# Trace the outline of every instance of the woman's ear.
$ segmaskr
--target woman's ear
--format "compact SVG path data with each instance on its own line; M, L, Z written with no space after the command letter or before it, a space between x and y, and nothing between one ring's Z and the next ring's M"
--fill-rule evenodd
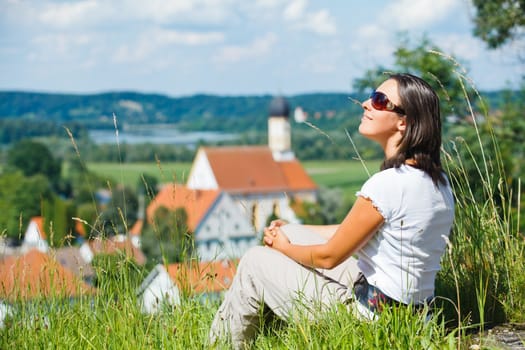
M407 120L406 116L400 116L397 125L399 131L404 132L406 129Z

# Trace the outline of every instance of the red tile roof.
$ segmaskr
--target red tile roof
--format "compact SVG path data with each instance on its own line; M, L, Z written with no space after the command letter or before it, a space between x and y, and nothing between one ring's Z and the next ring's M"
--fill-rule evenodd
M151 222L157 209L162 206L172 210L179 208L185 208L188 218L188 227L193 233L210 207L215 201L221 192L217 190L197 190L189 189L182 185L172 184L168 184L161 189L157 195L148 206L146 210L148 221Z
M0 298L10 299L11 300L36 298L40 296L45 297L55 296L66 297L78 296L84 294L93 292L93 289L86 284L67 269L61 266L55 259L48 255L37 250L33 249L28 252L24 255L17 257L7 257L0 265Z
M317 186L312 180L297 160L282 162L276 162L269 147L265 146L234 146L230 147L203 147L202 149L206 154L219 188L229 192L245 193L262 192L281 192L301 190L316 190Z
M168 273L172 279L184 293L193 294L216 292L220 292L229 288L233 280L236 270L238 261L209 261L211 262L191 263L181 263L168 265Z
M278 163L283 173L287 183L290 189L294 191L309 190L317 190L317 186L304 169L298 160L294 160L290 161L282 161Z

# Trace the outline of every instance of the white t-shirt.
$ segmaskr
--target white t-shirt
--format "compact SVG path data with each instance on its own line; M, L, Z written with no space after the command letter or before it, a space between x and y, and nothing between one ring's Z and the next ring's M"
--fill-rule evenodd
M454 203L452 191L449 184L436 187L430 177L422 171L411 166L403 165L399 168L390 168L374 174L356 194L369 199L382 215L385 221L378 231L358 252L358 265L370 284L378 288L391 298L407 304L420 304L433 295L435 278L440 266L440 260L446 246L444 236L449 236L454 216Z

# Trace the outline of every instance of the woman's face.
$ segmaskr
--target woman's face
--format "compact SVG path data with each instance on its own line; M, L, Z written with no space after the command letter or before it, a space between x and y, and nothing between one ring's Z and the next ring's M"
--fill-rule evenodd
M400 139L405 129L405 116L389 110L378 110L373 107L370 98L362 103L364 111L359 128L359 132L364 136L379 143L384 146L391 140L395 141ZM397 81L390 79L382 83L376 90L384 94L395 106L400 106L400 99L398 91Z

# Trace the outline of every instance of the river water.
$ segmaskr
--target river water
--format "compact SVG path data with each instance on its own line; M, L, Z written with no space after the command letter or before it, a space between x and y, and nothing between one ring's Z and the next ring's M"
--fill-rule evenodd
M238 135L212 131L188 132L181 132L172 126L163 124L158 125L144 125L127 127L120 130L89 130L89 136L96 144L139 144L144 143L184 145L190 147L194 147L199 141L212 142L234 140Z

